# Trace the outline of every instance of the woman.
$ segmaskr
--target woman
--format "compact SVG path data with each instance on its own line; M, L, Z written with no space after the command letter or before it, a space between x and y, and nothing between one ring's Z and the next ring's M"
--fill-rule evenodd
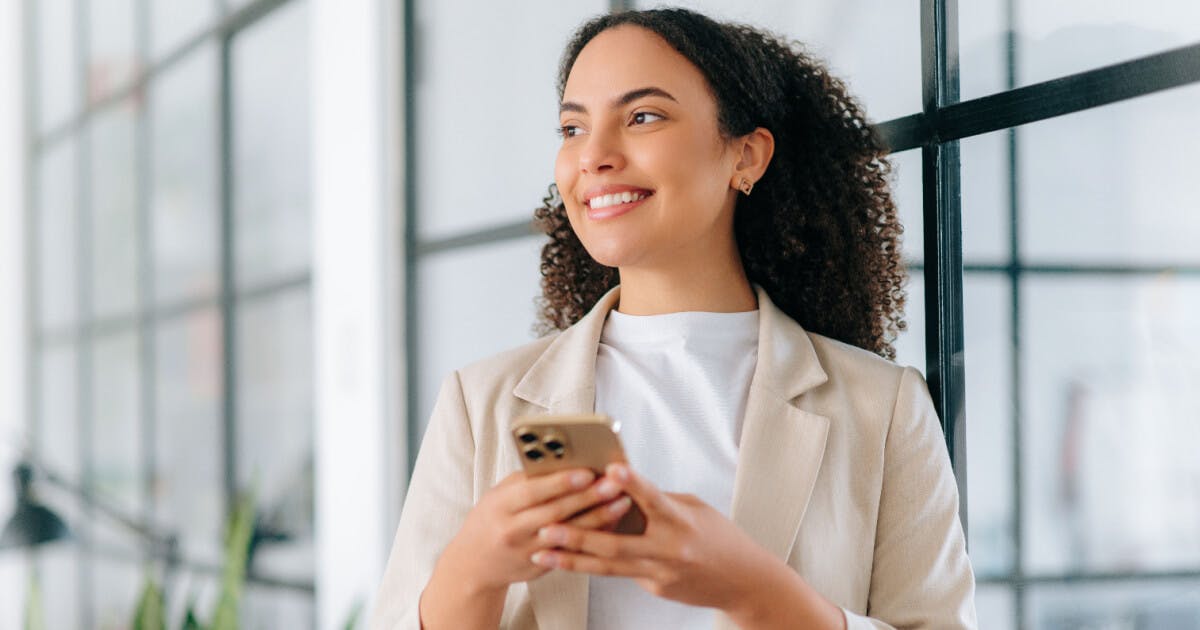
M898 223L886 180L888 168L858 106L819 63L763 32L674 9L604 15L584 25L568 46L559 75L561 145L552 193L537 216L551 238L542 255L544 322L562 332L462 369L444 383L414 471L374 620L376 628L801 628L974 627L973 579L957 514L958 496L939 426L920 374L887 361L902 320L903 295ZM527 478L506 433L511 418L523 415L596 411L619 419L630 465L612 466L599 478L583 469ZM609 530L635 502L648 518L644 534L627 536Z

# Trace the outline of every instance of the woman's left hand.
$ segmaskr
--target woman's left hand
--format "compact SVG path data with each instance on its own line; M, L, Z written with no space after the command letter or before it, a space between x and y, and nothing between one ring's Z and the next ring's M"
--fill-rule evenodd
M533 555L533 561L540 566L601 575L630 577L651 594L691 605L718 608L728 612L752 599L749 595L762 586L764 576L777 575L782 562L760 546L725 516L693 495L662 492L624 465L614 464L605 472L609 478L615 480L645 513L647 525L642 535L625 535L559 524L545 526L538 532L544 541L558 545L556 549L540 551Z

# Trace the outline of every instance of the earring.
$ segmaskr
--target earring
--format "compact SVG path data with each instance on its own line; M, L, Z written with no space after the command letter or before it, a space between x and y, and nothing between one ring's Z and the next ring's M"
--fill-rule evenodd
M743 178L740 183L739 188L741 192L747 196L749 196L753 188L753 184L749 179Z

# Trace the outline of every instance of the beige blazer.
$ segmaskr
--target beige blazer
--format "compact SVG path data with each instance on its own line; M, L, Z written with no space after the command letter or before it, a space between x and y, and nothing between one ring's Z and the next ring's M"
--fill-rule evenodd
M882 359L870 352L806 331L774 305L762 289L757 288L760 315L758 358L743 422L731 515L733 521L765 548L788 563L818 591L845 610L849 628L975 628L974 581L958 516L958 495L942 432L921 374ZM605 295L588 315L567 330L482 361L451 374L442 385L417 461L370 627L381 630L418 630L418 599L443 548L459 530L466 514L486 490L521 466L506 430L511 417L527 414L592 412L594 407L594 368L603 322L619 297L619 287ZM553 571L537 579L510 586L500 626L507 629L582 629L587 625L587 575ZM735 628L727 617L718 614L717 629Z

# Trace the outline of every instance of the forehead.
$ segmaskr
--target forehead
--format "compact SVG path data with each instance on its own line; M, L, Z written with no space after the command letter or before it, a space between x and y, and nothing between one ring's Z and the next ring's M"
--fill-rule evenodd
M628 90L651 86L659 87L669 92L682 104L712 99L705 78L696 67L654 32L638 26L625 24L602 31L584 46L573 65L564 88L564 100L580 102L603 102Z

